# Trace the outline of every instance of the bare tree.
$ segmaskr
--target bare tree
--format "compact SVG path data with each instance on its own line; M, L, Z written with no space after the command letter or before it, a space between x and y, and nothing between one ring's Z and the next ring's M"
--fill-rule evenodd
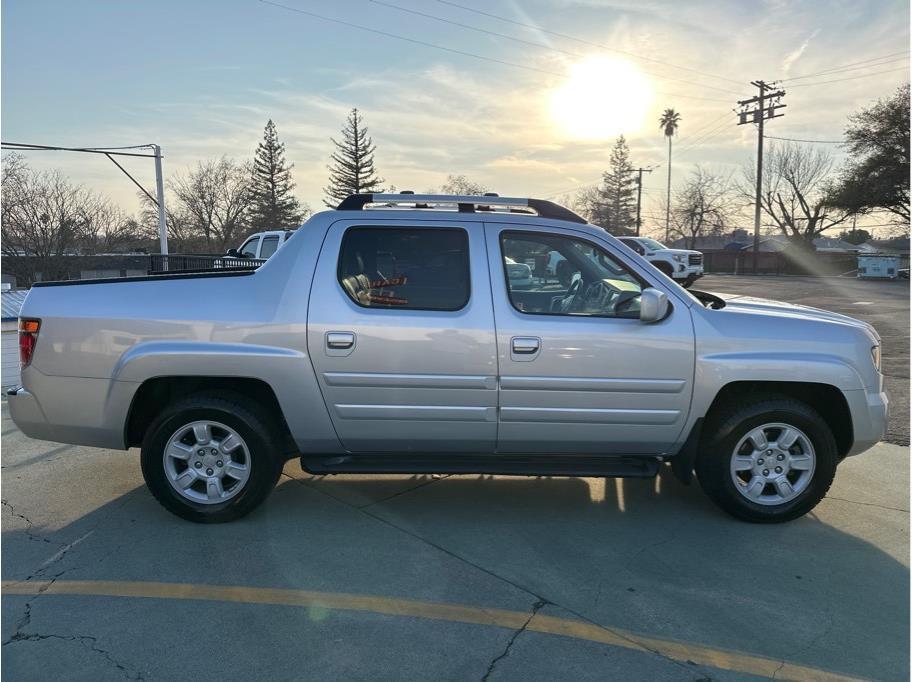
M761 186L760 206L762 210L782 233L798 244L810 245L819 234L846 221L851 215L850 211L830 206L834 163L829 153L822 149L788 143L772 147L765 162ZM744 170L741 192L753 200L756 174L752 165L747 165Z
M483 184L472 181L463 174L449 174L445 183L438 189L434 187L427 192L433 194L433 193L469 196L478 195L482 195L489 190Z
M689 249L694 249L698 237L723 234L736 210L736 200L732 192L730 178L713 173L702 167L697 167L687 178L685 184L674 193L669 213L672 233L685 237Z
M175 214L186 219L193 234L202 236L207 251L223 252L227 246L233 245L246 235L249 228L248 215L251 171L248 164L243 164L226 157L216 160L198 163L196 167L183 175L179 175L169 182L169 187L176 200Z

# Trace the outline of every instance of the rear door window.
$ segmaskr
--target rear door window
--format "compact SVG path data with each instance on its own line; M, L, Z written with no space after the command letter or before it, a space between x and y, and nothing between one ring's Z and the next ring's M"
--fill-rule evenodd
M466 231L460 228L411 228L356 227L348 229L343 238L338 269L339 283L354 302L362 307L451 311L459 310L468 303L470 292L468 238Z

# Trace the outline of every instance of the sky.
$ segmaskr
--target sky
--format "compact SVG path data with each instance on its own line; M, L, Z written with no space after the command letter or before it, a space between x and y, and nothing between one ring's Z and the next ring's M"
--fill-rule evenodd
M0 130L4 142L100 147L155 143L163 146L165 177L221 155L250 160L268 119L274 119L293 170L297 196L316 210L322 209L331 146L352 106L361 110L377 148L376 167L388 185L421 192L442 184L449 174L463 174L504 196L563 197L598 181L617 134L626 135L634 165L655 168L644 177L644 225L661 224L668 151L657 121L663 109L673 107L683 118L673 145L672 184L680 184L697 165L734 177L756 156L755 126L736 126L736 101L756 95L751 80L782 81L786 115L767 124L767 135L816 140L840 140L849 115L908 81L909 5L906 0L686 0L274 0L123 1L2 0ZM27 156L33 168L61 168L71 179L112 197L127 213L140 208L135 188L104 156L37 151ZM150 190L155 189L152 160L127 158L121 161ZM840 147L825 145L840 162ZM879 225L883 215L858 223Z

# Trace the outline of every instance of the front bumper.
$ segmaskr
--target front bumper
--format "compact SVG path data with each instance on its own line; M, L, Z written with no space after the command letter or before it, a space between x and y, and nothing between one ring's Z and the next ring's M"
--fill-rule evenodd
M889 413L889 401L885 392L869 392L863 390L855 390L843 391L852 417L854 441L846 456L861 454L883 439L886 433Z
M676 263L674 266L673 279L678 280L688 280L693 281L703 276L704 272L704 268L702 264L698 265L690 265L683 263Z

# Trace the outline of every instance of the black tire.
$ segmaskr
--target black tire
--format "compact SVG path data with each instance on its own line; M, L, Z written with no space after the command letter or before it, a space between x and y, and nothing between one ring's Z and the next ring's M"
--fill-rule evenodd
M658 261L660 262L653 263L654 267L667 276L672 277L673 273L673 269L671 265L663 261Z
M147 430L142 444L141 463L144 479L150 491L162 506L183 519L199 523L220 523L237 519L251 512L263 502L278 482L284 463L281 433L275 420L255 403L240 395L226 392L207 393L193 395L170 404L160 413ZM167 442L181 426L198 420L209 420L221 423L233 429L243 438L250 452L249 476L242 489L233 497L223 503L211 504L198 503L187 499L174 490L166 475L163 454Z
M833 480L838 462L838 451L832 431L826 422L815 410L805 403L785 396L767 395L734 405L709 419L705 427L695 467L700 484L705 493L726 512L742 520L758 523L775 523L793 520L811 511L826 494ZM751 501L739 492L732 477L731 460L736 447L741 439L752 430L767 423L782 423L799 428L813 445L816 462L812 476L806 488L794 498L777 505L766 505Z

